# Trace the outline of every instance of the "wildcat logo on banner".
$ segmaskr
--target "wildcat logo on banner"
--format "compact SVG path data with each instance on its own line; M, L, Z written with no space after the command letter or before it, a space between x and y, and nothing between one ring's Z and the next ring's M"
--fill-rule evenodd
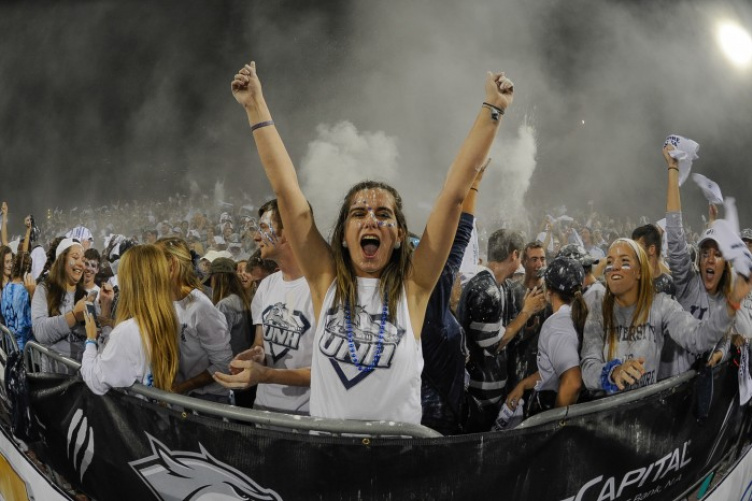
M203 446L199 443L200 453L173 451L147 433L153 454L145 458L129 463L130 465L158 498L164 501L233 500L281 501L280 495L270 489L265 489L236 469L219 461L208 453Z
M29 375L30 410L44 437L33 444L49 465L75 487L93 499L120 500L192 500L246 499L272 501L323 499L355 500L382 499L444 499L485 499L489 492L505 492L506 498L584 501L648 501L678 498L738 449L738 438L748 429L752 415L748 407L739 405L738 369L731 364L722 363L712 371L714 393L708 415L699 423L694 411L698 392L696 378L682 378L678 384L637 390L644 396L633 401L601 400L603 407L542 425L524 423L513 432L487 433L458 440L452 437L429 439L378 438L378 447L363 447L362 438L347 436L323 436L275 430L222 418L178 410L114 390L103 396L94 395L80 379L62 374ZM717 499L738 499L752 476L746 472L735 495ZM385 343L398 341L392 337L394 326L385 326ZM373 336L374 321L357 323ZM561 467L564 456L573 467ZM353 328L356 344L362 339Z
M752 397L752 378L750 377L749 364L749 356L750 344L746 342L741 348L741 353L739 365L739 401L740 405L746 404Z

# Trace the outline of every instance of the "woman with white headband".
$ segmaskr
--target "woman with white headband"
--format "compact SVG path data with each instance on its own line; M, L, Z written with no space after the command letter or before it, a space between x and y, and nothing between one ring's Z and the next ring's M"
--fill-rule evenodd
M58 245L55 252L56 258L44 282L38 285L32 299L31 311L32 315L32 328L35 340L51 348L63 355L80 361L83 353L86 336L84 317L86 294L82 281L85 268L84 249L80 243L70 238L64 238Z
M713 310L702 320L696 319L677 302L665 294L654 292L651 267L645 252L633 239L619 238L609 247L605 271L607 287L602 307L594 307L588 317L585 325L581 364L584 383L588 389L605 391L609 393L642 387L656 382L662 349L667 336L683 348L694 353L701 353L712 349L734 319L736 311L732 306ZM739 303L750 291L750 283L738 276L729 295L729 302Z

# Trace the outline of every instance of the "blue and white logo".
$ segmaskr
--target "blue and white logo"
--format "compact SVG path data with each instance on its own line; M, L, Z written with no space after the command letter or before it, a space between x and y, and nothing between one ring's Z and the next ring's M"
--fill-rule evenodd
M377 370L390 368L398 345L401 340L405 330L387 321L384 327L384 334L383 347L380 358L373 371L362 372L357 369L351 358L347 336L347 329L343 308L338 306L329 309L326 313L324 333L319 342L319 349L330 361L345 388L349 389ZM358 361L364 366L368 366L374 361L378 348L378 343L381 320L381 313L375 315L369 314L359 305L354 308L351 321L353 341Z
M299 310L288 311L285 303L279 302L266 308L262 313L262 317L264 341L269 344L272 358L275 363L285 356L291 350L297 350L300 344L302 336L308 332L311 326L310 322Z

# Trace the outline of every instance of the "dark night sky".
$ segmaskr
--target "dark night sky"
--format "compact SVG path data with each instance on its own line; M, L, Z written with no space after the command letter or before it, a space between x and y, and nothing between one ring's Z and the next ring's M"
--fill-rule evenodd
M675 132L697 140L702 146L694 169L719 182L725 194L737 197L742 226L752 226L750 159L747 151L752 135L752 71L739 71L722 58L713 39L714 21L725 15L752 27L752 12L747 3L684 1L633 2L564 0L459 2L418 0L405 2L325 1L10 2L0 5L0 198L9 202L16 222L26 213L120 200L152 200L187 191L192 181L210 194L216 180L224 180L228 194L248 193L259 200L270 191L257 160L243 112L228 91L232 76L248 59L255 58L271 109L316 207L317 197L337 199L344 193L336 179L362 176L351 167L376 157L366 172L392 181L408 201L408 214L420 224L482 99L484 71L501 68L516 82L516 98L494 152L496 170L487 182L487 193L515 193L519 200L529 181L526 206L581 205L591 199L605 212L659 219L665 208L665 170L659 149L666 134ZM699 191L689 180L682 192L686 210L698 218L705 208ZM526 123L534 128L534 142L525 142L518 128ZM483 202L489 211L504 203L490 197ZM344 120L354 128L333 128Z

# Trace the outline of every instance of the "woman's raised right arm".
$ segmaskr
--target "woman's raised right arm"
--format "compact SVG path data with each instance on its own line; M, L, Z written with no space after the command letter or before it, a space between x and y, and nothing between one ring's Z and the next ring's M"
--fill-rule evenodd
M280 213L284 226L284 234L290 243L298 264L310 285L314 300L318 299L322 300L336 273L329 246L316 228L311 209L300 187L293 163L273 122L271 114L265 101L256 71L255 61L243 67L235 76L231 85L233 96L245 109L262 164L278 202Z

